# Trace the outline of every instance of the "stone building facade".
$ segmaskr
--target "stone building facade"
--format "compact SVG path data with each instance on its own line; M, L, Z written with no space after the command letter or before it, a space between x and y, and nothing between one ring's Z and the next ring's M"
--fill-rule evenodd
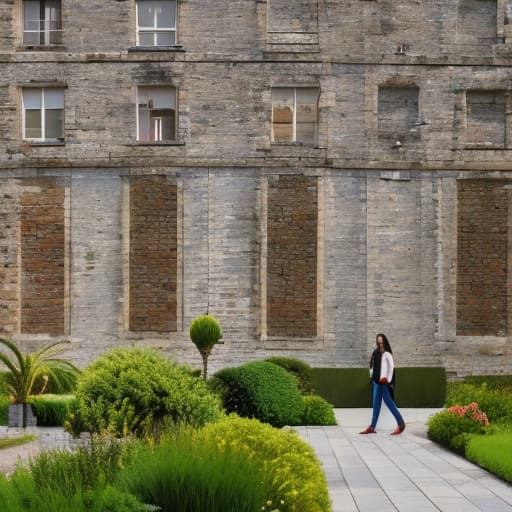
M512 372L512 95L512 0L499 0L201 0L0 0L0 334L31 347L62 338L73 341L72 358L82 366L111 346L155 346L182 362L200 366L200 358L187 333L192 318L208 312L219 319L225 336L210 358L211 370L270 355L298 356L315 366L365 366L377 332L388 333L400 366L444 365L451 376Z

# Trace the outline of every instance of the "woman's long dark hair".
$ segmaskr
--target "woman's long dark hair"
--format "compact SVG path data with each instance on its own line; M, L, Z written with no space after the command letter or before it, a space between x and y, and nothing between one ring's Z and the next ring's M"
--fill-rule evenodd
M376 340L377 340L379 336L382 337L383 342L384 346L384 350L392 354L392 350L389 342L385 334L379 333L378 335L377 333Z

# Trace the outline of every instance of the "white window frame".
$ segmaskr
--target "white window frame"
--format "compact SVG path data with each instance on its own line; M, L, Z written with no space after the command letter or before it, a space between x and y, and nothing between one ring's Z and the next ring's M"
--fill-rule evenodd
M62 0L59 1L59 11L58 28L54 29L51 28L51 18L46 18L46 15L49 8L46 5L46 0L39 0L39 11L41 11L41 4L43 4L45 9L45 18L37 20L40 26L38 30L29 30L25 29L25 0L22 0L21 4L22 14L22 37L24 46L52 46L61 44L60 37L62 33ZM44 34L44 43L33 43L25 42L25 34L38 34L40 40L41 34ZM52 32L59 32L58 42L54 43L51 42L52 36ZM41 31L41 23L44 22L44 29Z
M320 86L309 85L307 86L278 86L272 87L272 94L271 103L272 113L271 126L272 124L271 133L271 142L278 144L291 144L300 143L304 141L297 141L296 129L297 127L297 90L304 89L317 89L318 93L317 106L317 130L319 127L319 111L318 102L320 95ZM274 91L282 90L285 89L293 90L293 101L292 124L292 141L276 141L274 137ZM318 144L318 141L314 142Z
M154 12L153 27L139 27L139 5L142 0L136 0L136 46L147 46L140 44L140 34L146 32L154 32L153 39L153 43L151 47L163 46L161 45L157 45L156 43L158 32L165 32L174 33L174 45L163 45L166 46L177 46L177 19L178 13L177 4L177 0L160 0L162 3L167 2L174 2L174 27L162 28L163 27L157 28L157 16Z
M64 87L47 88L49 87L24 87L22 90L22 139L28 141L53 142L62 142L65 140L64 133L64 124L65 102ZM45 105L45 91L49 89L62 91L63 101L62 114L63 114L62 137L54 138L45 138L46 125L45 112L46 112ZM26 138L26 112L24 96L24 91L29 90L36 90L41 92L41 138Z
M136 89L136 141L144 143L176 143L178 139L178 90L175 86L169 85L158 85L154 86L138 86ZM151 88L151 87L167 89L174 94L174 104L175 106L174 111L175 115L174 130L174 139L162 139L162 118L153 118L154 123L155 133L158 133L158 137L153 140L145 140L140 138L139 113L139 93L141 89Z

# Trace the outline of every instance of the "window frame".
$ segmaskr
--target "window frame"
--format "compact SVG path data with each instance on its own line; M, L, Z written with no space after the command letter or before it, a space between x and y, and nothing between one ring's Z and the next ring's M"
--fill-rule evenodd
M136 47L149 48L156 48L167 47L171 48L177 46L177 41L178 33L177 29L178 19L178 4L177 0L155 0L163 3L169 2L174 4L174 27L170 27L164 28L156 26L156 12L153 19L154 24L153 27L145 27L141 28L139 25L139 4L145 0L136 0L135 5L136 40ZM174 43L169 45L161 45L155 44L149 45L142 45L140 42L140 37L141 33L150 33L154 33L153 39L155 43L157 37L160 32L174 33Z
M32 87L22 86L21 91L22 119L22 140L32 143L63 143L65 140L65 87L61 86L52 87L38 86ZM27 109L25 106L25 91L29 90L38 90L41 94L41 108L39 109L41 113L41 123L40 127L41 131L41 137L26 137L26 110L37 110L35 109ZM45 137L46 127L45 123L46 119L46 110L62 110L62 116L61 137ZM55 109L45 108L45 90L59 90L62 94L62 109Z
M40 26L38 30L30 30L25 28L25 24L26 20L25 15L25 9L27 0L21 0L21 17L22 43L24 47L47 47L62 46L62 0L56 0L58 4L58 10L57 29L51 29L51 15L48 20L46 17L37 20ZM47 0L36 0L39 5L39 13L43 12L43 16L45 16L47 5L46 7ZM24 39L26 34L38 34L39 42L28 42ZM52 33L56 32L56 42L52 42ZM45 29L41 30L41 22L44 26ZM44 42L40 42L43 35Z
M273 86L271 92L271 143L277 145L309 145L316 146L319 142L319 136L320 114L319 107L321 91L319 85L314 85L304 84L306 85L292 86ZM297 91L301 89L314 89L317 91L316 106L316 135L315 140L309 141L297 140ZM292 129L292 140L290 141L275 140L274 129L274 91L287 89L293 91Z
M171 85L140 85L136 87L136 142L142 144L156 144L154 145L163 144L173 144L178 143L178 125L179 121L178 116L179 112L178 107L178 87ZM140 126L140 112L139 114L140 105L139 98L141 89L166 89L174 95L174 139L153 139L155 140L147 139L141 139ZM152 110L163 110L160 108L156 108ZM162 126L160 124L160 131L162 130ZM147 112L151 112L149 108ZM170 107L168 110L172 110Z

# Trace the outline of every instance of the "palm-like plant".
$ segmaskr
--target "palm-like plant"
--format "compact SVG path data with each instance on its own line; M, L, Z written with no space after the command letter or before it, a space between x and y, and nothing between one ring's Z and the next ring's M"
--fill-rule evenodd
M8 370L6 377L10 401L15 404L21 404L26 402L29 395L43 392L49 381L57 388L70 388L74 383L80 371L77 367L67 360L55 357L69 348L69 342L56 342L45 346L34 352L23 354L14 342L0 337L0 344L7 348L12 353L10 358L5 352L0 352L0 361Z

